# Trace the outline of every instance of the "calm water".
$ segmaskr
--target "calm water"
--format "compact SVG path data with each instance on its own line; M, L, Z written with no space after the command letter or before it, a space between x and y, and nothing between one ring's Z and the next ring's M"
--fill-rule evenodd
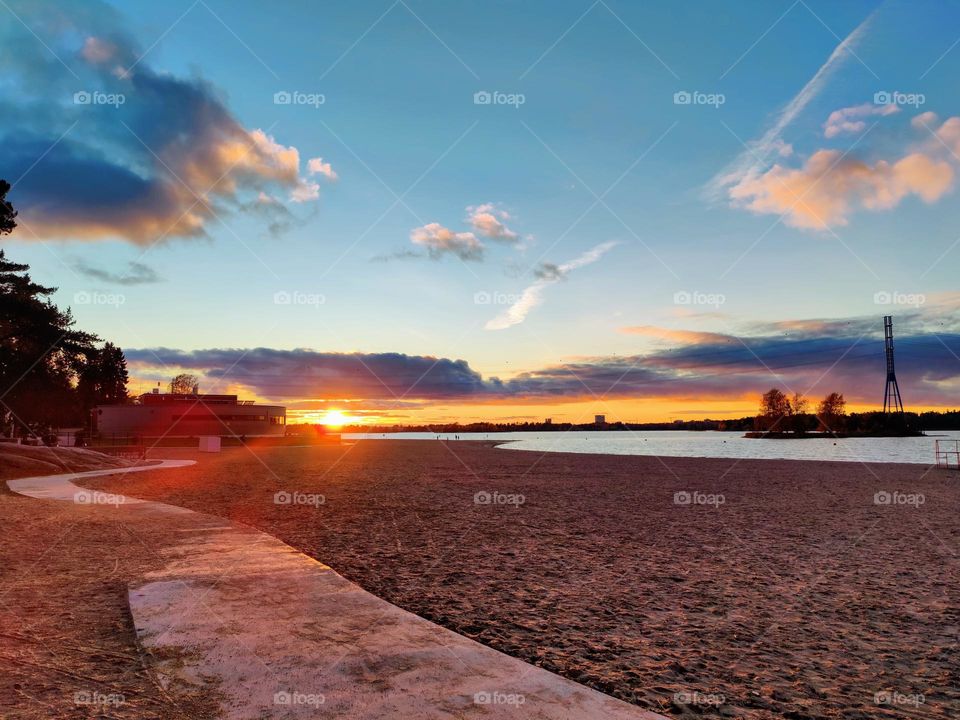
M547 452L567 452L626 455L651 455L691 457L820 460L859 462L889 462L934 464L934 439L960 439L960 432L939 432L926 437L890 438L805 439L801 440L747 439L739 432L654 431L650 432L568 432L460 433L460 440L484 440L509 441L501 449ZM434 439L438 437L453 441L454 435L426 433L344 434L343 439Z

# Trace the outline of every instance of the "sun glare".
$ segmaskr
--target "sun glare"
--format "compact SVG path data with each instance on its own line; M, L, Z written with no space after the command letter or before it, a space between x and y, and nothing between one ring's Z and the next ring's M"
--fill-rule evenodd
M322 418L320 422L324 425L338 427L347 423L350 418L342 412L338 410L329 410Z

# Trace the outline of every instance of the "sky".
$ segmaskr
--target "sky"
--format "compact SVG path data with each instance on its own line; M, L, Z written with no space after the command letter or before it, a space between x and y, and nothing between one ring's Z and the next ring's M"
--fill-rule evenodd
M184 370L199 375L202 389L288 405L292 419L344 418L369 423L505 420L638 421L748 416L771 385L817 398L840 390L854 409L876 409L884 399L883 315L894 316L899 383L907 409L955 408L960 379L960 229L956 188L960 162L960 97L953 88L960 66L960 8L933 1L618 2L614 0L275 2L239 0L104 1L1 0L0 5L0 176L10 181L21 226L0 245L71 308L79 326L123 347L129 361L132 392L144 392Z

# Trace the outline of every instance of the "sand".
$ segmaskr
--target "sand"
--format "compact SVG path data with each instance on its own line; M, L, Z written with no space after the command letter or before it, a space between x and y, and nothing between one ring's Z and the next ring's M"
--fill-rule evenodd
M490 646L646 708L679 717L810 718L951 717L960 714L959 608L960 482L956 475L909 465L625 457L515 452L469 442L364 441L347 447L231 449L217 456L165 452L199 459L199 465L174 473L142 473L93 481L88 484L214 513L258 527L315 557L378 596ZM875 494L901 492L892 504L876 504Z

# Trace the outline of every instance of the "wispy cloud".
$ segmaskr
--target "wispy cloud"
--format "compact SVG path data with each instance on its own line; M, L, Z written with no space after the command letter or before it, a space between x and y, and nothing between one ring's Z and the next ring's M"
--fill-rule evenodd
M430 257L434 259L439 259L447 254L452 254L464 260L482 260L484 249L482 244L472 232L456 232L435 222L411 230L410 238L413 244L426 249Z
M92 266L82 259L78 259L73 264L74 270L91 279L118 285L131 286L162 282L162 279L154 269L143 263L134 261L128 262L126 272L115 272Z
M727 188L766 170L771 160L780 153L784 145L782 133L823 89L838 69L852 57L855 48L865 35L878 11L875 10L843 40L835 48L829 57L805 85L781 110L773 123L760 138L753 141L725 168L708 182L705 189L709 198L713 200L723 199L726 195Z
M616 242L606 242L595 247L576 258L561 265L541 264L540 269L546 266L550 271L542 273L535 282L524 290L519 299L502 313L486 323L485 330L502 330L523 322L531 310L543 302L543 293L547 287L559 281L572 271L595 262L616 245Z

